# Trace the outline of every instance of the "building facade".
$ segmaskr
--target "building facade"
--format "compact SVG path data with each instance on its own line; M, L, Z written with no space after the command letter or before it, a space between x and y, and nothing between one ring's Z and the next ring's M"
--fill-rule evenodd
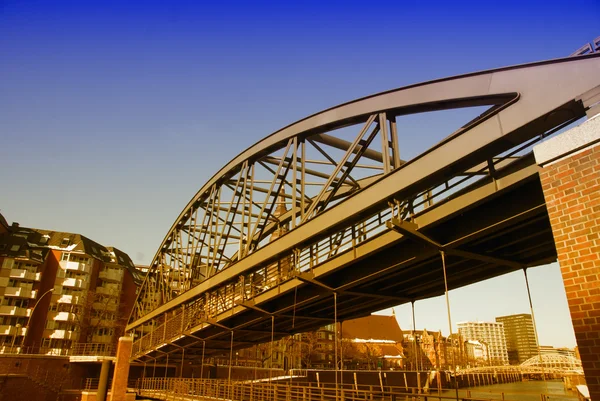
M496 322L500 322L504 324L504 330L506 341L508 355L510 364L520 364L533 356L538 354L538 344L536 338L533 322L531 314L517 314L505 316L496 317Z
M476 340L469 340L465 342L466 360L466 367L469 368L471 367L486 366L488 365L488 351L486 346L480 342Z
M540 346L539 348L539 352L543 357L543 355L552 354L556 354L573 358L580 359L577 353L577 350L564 347L559 347L557 348L553 346Z
M0 353L38 353L56 355L67 355L75 351L96 354L109 352L123 333L126 321L135 301L136 289L142 279L127 254L115 248L107 248L81 235L77 234L21 227L14 223L5 233L0 233Z
M509 361L503 322L460 322L458 326L459 333L465 341L471 340L478 341L485 346L488 355L486 359L491 365L508 365Z

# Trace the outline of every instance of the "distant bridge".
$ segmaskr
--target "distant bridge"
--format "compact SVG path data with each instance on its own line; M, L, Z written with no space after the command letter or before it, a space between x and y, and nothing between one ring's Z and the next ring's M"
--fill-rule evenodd
M443 294L445 290L442 256L446 262L448 290L510 272L555 261L556 252L535 160L530 152L532 145L584 117L600 85L600 54L593 54L475 73L409 86L356 100L307 117L264 138L229 162L201 188L180 214L160 245L140 292L127 329L135 334L133 358L142 361L170 358L198 359L316 328L340 320L358 317L395 305ZM474 107L485 108L478 116L412 160L402 160L400 142L403 135L427 135L427 127L416 133L403 132L402 117L413 114Z
M577 368L561 367L549 367L514 365L508 366L484 366L465 369L461 369L458 373L458 375L483 373L488 374L509 374L513 373L525 375L545 375L557 377L561 377L571 375L583 375L583 371L581 367Z

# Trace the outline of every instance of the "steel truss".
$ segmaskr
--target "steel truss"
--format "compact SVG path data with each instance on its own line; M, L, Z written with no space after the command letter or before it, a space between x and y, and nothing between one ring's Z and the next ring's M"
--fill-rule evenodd
M367 97L318 113L272 134L240 154L213 176L188 203L167 234L154 258L139 294L127 329L138 333L134 351L139 355L178 340L193 328L216 325L223 316L231 316L244 304L255 302L259 296L291 280L313 274L314 269L397 227L430 209L445 204L472 189L490 183L501 191L501 171L510 171L536 141L583 116L600 95L600 56L589 55L573 58L507 68L419 84ZM400 159L398 124L403 115L485 105L487 110L436 145L409 161ZM409 301L397 295L373 292L359 294L367 297L395 299L398 303ZM522 264L488 256L488 263ZM454 249L454 253L465 258L475 257L471 253ZM294 314L294 320L319 318ZM290 308L277 312L282 316L291 316ZM403 231L410 234L416 228L410 227Z

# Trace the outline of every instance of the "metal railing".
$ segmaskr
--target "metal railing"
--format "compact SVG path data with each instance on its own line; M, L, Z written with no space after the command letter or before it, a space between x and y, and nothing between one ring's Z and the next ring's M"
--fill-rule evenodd
M139 380L136 386L139 395L161 399L167 401L185 401L212 399L239 401L392 401L410 400L415 401L427 401L428 399L443 400L484 401L491 400L519 400L523 396L523 392L511 392L486 393L485 397L471 395L471 389L461 390L436 388L426 389L407 386L361 385L350 383L336 386L332 383L323 383L319 384L310 382L301 383L284 381L277 382L235 381L200 379L148 378ZM538 395L542 401L550 397L543 393Z
M101 343L77 343L67 348L58 348L34 346L21 347L16 345L12 346L5 346L0 349L0 354L40 355L59 356L116 356L116 349L113 344Z
M99 386L99 383L100 379L98 378L86 378L83 387L84 390L88 391L93 390L97 390ZM127 385L128 388L135 388L138 383L136 379L129 379ZM112 386L112 377L109 377L107 383L107 387L109 390Z
M474 188L483 183L497 178L503 169L532 158L531 150L533 145L552 135L576 121L574 118L515 147L491 158L487 162L466 169L449 178L442 179L424 190L419 190L399 201L393 202L383 209L323 238L318 239L281 257L280 261L256 268L239 276L237 281L230 281L208 291L202 296L193 301L148 322L155 329L135 340L133 347L133 357L135 358L178 338L187 330L205 322L209 318L214 318L235 308L239 302L250 300L262 293L277 287L283 282L292 279L298 274L308 272L342 254L351 251L362 244L377 237L390 230L386 224L394 217L410 220L428 209L463 193L469 188ZM290 270L284 272L280 265L283 260Z

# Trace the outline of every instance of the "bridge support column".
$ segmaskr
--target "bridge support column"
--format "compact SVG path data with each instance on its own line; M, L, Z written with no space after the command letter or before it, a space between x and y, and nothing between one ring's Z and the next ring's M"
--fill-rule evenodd
M125 401L126 399L127 386L130 363L130 359L132 351L133 339L132 337L120 337L119 339L116 358L111 391L112 396L111 401Z
M105 401L106 399L108 385L108 381L109 373L112 362L109 358L102 361L102 362L98 388L96 396L96 401Z
M592 400L600 401L600 113L570 130L537 145L534 149L536 161L541 167L540 176L556 247L574 329L587 383Z

